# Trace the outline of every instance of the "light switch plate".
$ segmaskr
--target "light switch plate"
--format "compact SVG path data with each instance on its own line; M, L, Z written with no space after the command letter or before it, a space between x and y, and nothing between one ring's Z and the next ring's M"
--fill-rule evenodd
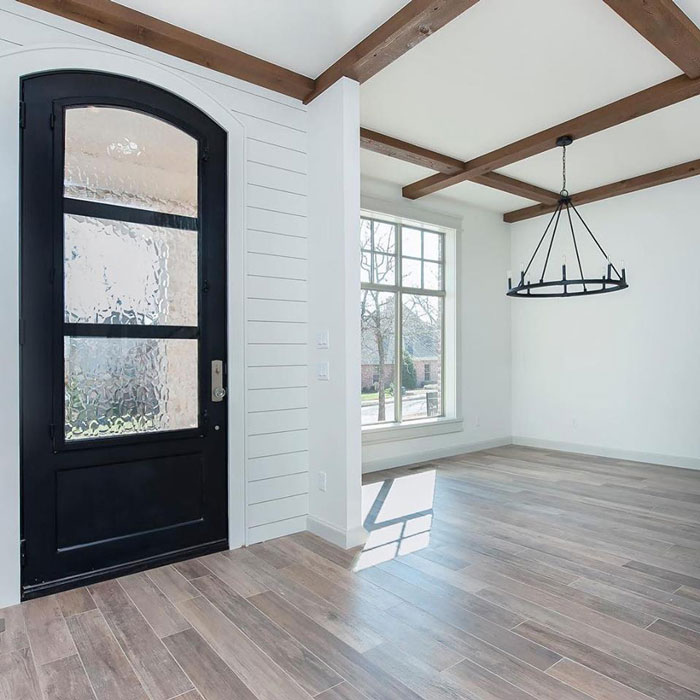
M317 349L329 349L329 330L324 330L317 333L316 339L316 343Z
M329 381L329 363L327 362L317 363L317 370L316 374L319 381Z

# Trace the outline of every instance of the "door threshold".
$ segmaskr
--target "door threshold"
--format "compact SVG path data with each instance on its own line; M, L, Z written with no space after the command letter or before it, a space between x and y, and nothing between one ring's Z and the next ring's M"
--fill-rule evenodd
M91 571L51 581L22 586L21 595L21 600L25 601L75 588L174 563L229 549L227 537L215 541L172 552L156 555L135 561Z

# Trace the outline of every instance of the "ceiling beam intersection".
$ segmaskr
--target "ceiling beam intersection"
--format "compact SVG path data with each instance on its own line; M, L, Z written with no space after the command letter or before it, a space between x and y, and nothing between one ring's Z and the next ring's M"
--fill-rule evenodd
M700 175L700 158L688 162L594 188L571 195L571 201L577 205L582 205L672 182ZM504 222L513 223L553 212L557 205L539 204L504 214Z
M464 166L462 161L362 127L360 133L360 140L362 148L420 166L448 174L461 171ZM559 198L558 194L498 173L487 173L469 178L476 183L546 204L556 204Z

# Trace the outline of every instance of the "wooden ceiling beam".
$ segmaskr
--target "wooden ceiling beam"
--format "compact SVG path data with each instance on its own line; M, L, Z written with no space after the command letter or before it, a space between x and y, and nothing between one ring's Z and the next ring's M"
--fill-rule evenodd
M700 29L684 13L673 0L604 0L605 3L686 74L690 78L700 78Z
M312 79L163 21L109 0L17 0L22 3L106 32L168 54L257 85L302 100L314 89L316 82Z
M700 175L700 159L692 161L614 183L590 189L571 196L572 202L577 205L598 201L668 183ZM556 204L552 205L539 204L504 214L504 222L513 223L553 212L556 208Z
M393 16L343 56L317 78L315 88L303 101L307 104L342 77L348 77L363 83L428 37L473 6L479 0L411 0Z
M436 170L441 173L450 174L461 171L465 165L462 161L362 127L360 133L360 140L362 148L420 166ZM542 203L556 204L560 195L538 187L497 173L487 173L470 179L476 183L523 197Z
M559 137L569 135L576 140L693 97L700 95L700 78L694 79L681 75L565 122L466 162L462 171L455 174L436 174L403 187L404 198L415 199L431 194L474 177L554 148Z

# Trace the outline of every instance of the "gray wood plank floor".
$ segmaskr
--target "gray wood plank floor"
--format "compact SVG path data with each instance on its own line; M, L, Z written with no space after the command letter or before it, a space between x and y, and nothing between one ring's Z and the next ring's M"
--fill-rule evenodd
M365 547L346 552L307 532L126 577L0 610L0 700L304 700L458 700L700 700L700 472L520 447L504 447L366 476L362 494L369 538Z

